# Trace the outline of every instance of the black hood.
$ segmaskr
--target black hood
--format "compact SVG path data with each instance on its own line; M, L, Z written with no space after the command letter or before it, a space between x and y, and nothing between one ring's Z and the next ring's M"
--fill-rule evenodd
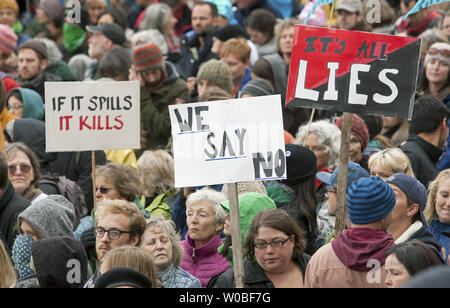
M32 256L38 281L41 288L82 288L87 281L88 259L84 248L80 241L70 237L53 237L46 239L32 242Z
M10 136L13 142L21 142L27 145L37 156L39 160L41 167L44 166L53 161L57 159L57 153L46 153L46 144L45 123L39 120L26 118L27 119L18 119L14 120L13 125L12 135Z

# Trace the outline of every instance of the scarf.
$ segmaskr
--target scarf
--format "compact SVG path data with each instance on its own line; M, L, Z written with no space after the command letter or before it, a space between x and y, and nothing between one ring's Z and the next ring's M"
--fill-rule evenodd
M86 37L86 31L84 30L80 27L76 25L65 23L64 22L63 30L64 42L65 40L64 45L67 51L71 53L78 49L84 42Z

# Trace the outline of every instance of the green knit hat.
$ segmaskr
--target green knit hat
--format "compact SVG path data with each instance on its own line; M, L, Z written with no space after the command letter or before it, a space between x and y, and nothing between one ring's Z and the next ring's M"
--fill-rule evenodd
M199 70L197 74L197 82L201 80L207 80L215 84L222 89L230 93L231 95L233 89L232 82L232 78L231 71L227 64L222 61L215 59L211 59L201 65Z

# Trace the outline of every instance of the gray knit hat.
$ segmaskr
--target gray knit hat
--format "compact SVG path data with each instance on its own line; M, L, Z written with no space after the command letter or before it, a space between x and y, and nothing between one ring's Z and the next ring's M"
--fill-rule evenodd
M252 96L253 97L270 95L274 95L274 90L272 86L269 81L264 79L259 78L257 79L253 79L248 82L242 89L239 94L239 97L242 97L242 95L247 94Z
M201 65L199 70L197 74L197 82L201 80L207 80L215 84L222 89L230 93L231 95L233 89L232 82L232 76L231 71L227 64L222 61L215 59L211 59Z
M74 205L61 195L51 195L31 205L21 213L18 217L23 219L39 232L43 239L58 236L68 236L73 237L73 222L75 219L75 212Z

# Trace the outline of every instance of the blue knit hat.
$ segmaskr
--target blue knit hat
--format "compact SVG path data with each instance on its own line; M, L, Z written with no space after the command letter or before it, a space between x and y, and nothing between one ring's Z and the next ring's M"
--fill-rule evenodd
M347 205L349 218L352 223L361 225L368 224L379 221L386 217L391 212L395 205L396 201L392 188L379 177L370 177L368 178L361 178L355 182L348 188L347 195Z

